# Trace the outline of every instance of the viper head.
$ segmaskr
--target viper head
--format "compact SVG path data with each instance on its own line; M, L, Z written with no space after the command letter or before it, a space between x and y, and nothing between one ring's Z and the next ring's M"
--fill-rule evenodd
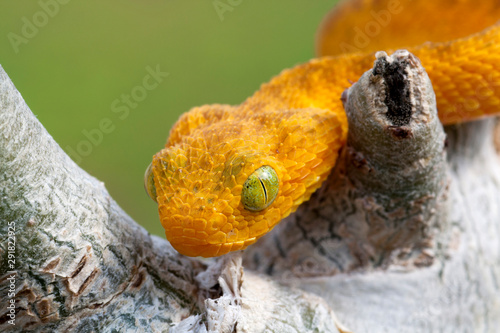
M330 123L328 114L317 111L311 115L301 110L268 112L246 117L231 117L199 126L174 142L169 141L166 147L154 156L145 176L146 191L158 203L160 218L168 239L174 248L184 255L210 257L245 248L269 231L282 219L296 209L298 205L309 198L312 193L322 182L334 164L338 149L328 144L338 139L341 130ZM302 120L309 115L307 124Z

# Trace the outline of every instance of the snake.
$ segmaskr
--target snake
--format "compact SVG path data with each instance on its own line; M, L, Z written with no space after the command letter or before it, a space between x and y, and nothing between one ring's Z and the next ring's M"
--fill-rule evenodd
M181 116L171 129L165 147L154 155L144 177L146 192L158 205L159 217L167 239L178 252L187 256L213 257L244 249L272 230L277 224L309 199L328 177L346 140L348 130L347 119L340 97L363 73L373 67L376 51L384 50L389 54L403 47L419 58L432 82L436 97L439 117L443 124L454 124L497 114L500 108L500 26L496 23L500 16L500 1L446 0L429 1L423 0L348 0L340 3L328 13L320 26L316 40L317 58L281 72L239 105L214 104L195 107Z

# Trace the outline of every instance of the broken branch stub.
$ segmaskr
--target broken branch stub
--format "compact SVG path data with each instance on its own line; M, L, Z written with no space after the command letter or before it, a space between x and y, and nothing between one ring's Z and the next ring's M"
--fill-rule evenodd
M445 148L445 135L437 114L434 93L429 79L418 59L404 49L389 56L383 52L377 53L373 69L368 71L349 89L342 96L349 123L348 141L341 154L337 166L320 190L293 215L281 223L276 230L245 254L246 264L254 269L273 275L295 277L330 275L362 268L386 267L391 264L406 266L429 266L446 245L448 235L446 221L446 190L448 182Z

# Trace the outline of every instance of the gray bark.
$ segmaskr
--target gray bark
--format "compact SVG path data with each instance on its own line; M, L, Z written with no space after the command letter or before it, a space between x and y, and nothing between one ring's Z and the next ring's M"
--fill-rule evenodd
M200 260L179 255L165 240L152 236L128 217L110 197L103 184L79 168L58 146L31 112L0 66L0 330L107 332L115 331L170 332L497 332L500 326L500 166L493 142L495 120L490 119L445 128L449 145L445 147L445 133L437 118L433 91L425 72L411 54L400 52L391 58L379 53L378 69L367 73L344 95L351 133L338 165L322 188L293 215L243 253L230 254L213 260ZM403 100L388 90L394 77L388 76L384 61L393 65L410 97ZM15 274L15 326L9 325L8 309L10 281ZM15 224L15 268L9 268L8 223ZM410 115L389 112L389 104L397 100L410 106Z

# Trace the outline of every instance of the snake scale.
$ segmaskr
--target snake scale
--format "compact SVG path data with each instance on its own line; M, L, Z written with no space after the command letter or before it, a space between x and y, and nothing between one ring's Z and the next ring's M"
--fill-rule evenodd
M197 107L182 115L172 129L164 149L156 154L144 177L147 193L158 203L160 219L170 243L180 253L189 256L212 257L243 249L264 235L309 198L327 177L334 166L340 150L346 142L347 121L340 97L345 90L373 65L375 51L386 50L389 54L398 48L406 48L420 59L434 86L440 118L443 124L452 124L495 114L500 110L500 26L495 23L500 17L500 1L402 0L348 0L341 3L329 13L320 29L317 40L318 58L284 71L267 83L240 105L208 105Z

